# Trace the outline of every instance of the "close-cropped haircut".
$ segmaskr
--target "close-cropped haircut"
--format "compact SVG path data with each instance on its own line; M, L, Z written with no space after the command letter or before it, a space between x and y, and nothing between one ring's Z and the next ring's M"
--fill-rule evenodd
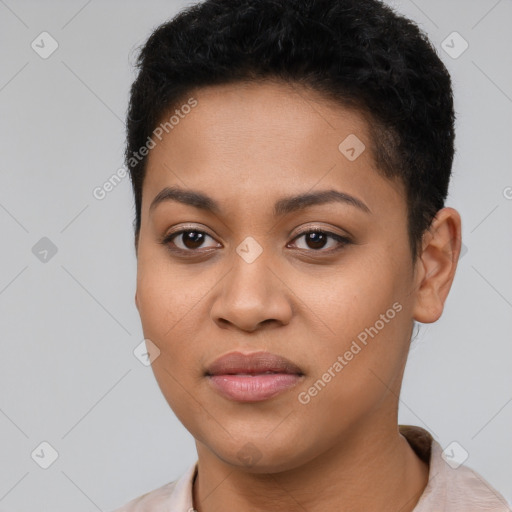
M137 245L141 222L142 187L146 170L147 157L133 157L146 142L155 129L190 92L201 87L239 82L255 82L266 79L282 81L318 92L327 100L332 100L343 107L357 110L367 122L370 139L367 144L379 173L388 178L400 180L405 186L408 217L408 233L413 262L419 253L423 234L446 199L454 154L454 109L450 75L427 37L414 22L400 15L379 0L208 0L189 6L154 31L140 51L137 62L138 74L131 88L127 122L126 164L129 169L135 200L135 240Z

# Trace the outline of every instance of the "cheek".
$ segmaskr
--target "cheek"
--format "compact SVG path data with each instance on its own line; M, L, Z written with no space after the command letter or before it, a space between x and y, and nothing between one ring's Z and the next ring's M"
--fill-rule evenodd
M204 278L200 279L185 272L177 265L170 265L164 256L146 254L142 251L138 258L137 275L137 287L138 307L144 332L149 338L154 337L156 343L164 345L175 339L175 332L181 332L186 324L187 316L193 315L195 310L208 288L208 280Z
M326 412L334 401L339 407L333 410L333 414L338 415L338 421L343 421L343 417L356 417L377 404L400 377L407 352L410 323L404 296L405 283L401 283L400 274L391 262L381 259L379 263L362 262L361 266L351 267L350 272L340 269L318 301L318 288L310 286L307 300L324 324L322 341L311 345L312 357L315 361L313 374L301 391L305 392L304 401L310 400L311 409L319 412L325 408ZM307 294L307 286L300 293Z
M197 270L185 269L180 265L170 264L165 254L161 255L144 248L139 255L137 273L137 298L140 317L145 338L149 338L160 349L160 355L153 364L153 368L160 385L165 381L166 388L179 390L179 383L187 383L188 387L196 384L196 379L200 378L202 358L209 341L205 334L204 325L209 321L207 307L208 293L212 291L218 279L214 274Z
M323 357L348 350L351 341L359 338L363 342L378 334L379 338L386 337L395 338L401 328L397 320L405 316L402 300L405 284L401 282L400 272L394 267L393 263L382 258L372 258L372 261L360 259L357 263L339 267L324 278L318 278L294 281L296 293L316 316L327 343L315 344L313 348Z
M169 270L157 271L158 266L146 267L142 265L138 273L137 290L140 317L145 338L150 339L160 350L158 357L153 361L151 367L158 385L168 404L183 424L189 425L194 417L202 413L194 408L195 401L190 398L195 392L199 371L197 363L197 351L200 352L198 336L191 322L195 310L193 306L197 301L196 295L191 291L181 293L177 287L181 284L169 277Z

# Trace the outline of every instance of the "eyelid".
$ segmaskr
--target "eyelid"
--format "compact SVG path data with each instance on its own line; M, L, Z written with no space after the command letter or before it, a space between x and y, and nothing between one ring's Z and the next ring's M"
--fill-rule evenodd
M164 235L160 237L159 242L163 242L171 237L181 233L185 231L196 231L207 235L213 238L217 237L209 232L208 228L204 227L200 224L186 224L184 225L180 225L173 230L166 231Z
M299 235L318 231L326 234L333 235L341 237L348 239L346 240L353 238L347 232L343 233L338 233L334 232L331 228L325 226L317 225L309 225L299 229L294 237L294 239Z

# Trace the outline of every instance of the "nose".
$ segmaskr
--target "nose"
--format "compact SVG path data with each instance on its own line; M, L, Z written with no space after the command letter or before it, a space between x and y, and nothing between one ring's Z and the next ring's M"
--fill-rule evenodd
M235 254L233 268L222 281L222 285L212 305L211 316L220 328L234 328L245 331L251 332L269 325L281 326L289 323L292 317L293 311L291 298L293 294L279 275L278 271L274 270L270 261L262 255L250 264Z

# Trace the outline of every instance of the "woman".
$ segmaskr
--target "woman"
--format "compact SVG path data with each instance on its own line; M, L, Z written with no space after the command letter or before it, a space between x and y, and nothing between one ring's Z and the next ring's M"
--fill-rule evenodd
M414 322L431 323L440 317L456 271L461 245L461 219L456 209L445 207L454 151L454 113L450 75L419 28L377 0L209 0L188 8L153 33L139 55L139 74L131 89L126 158L136 199L135 242L138 263L136 300L155 377L170 407L196 440L198 461L182 478L131 501L118 512L149 511L349 511L404 512L510 510L504 498L481 477L457 461L463 447L457 443L444 451L426 429L397 424L400 390Z

